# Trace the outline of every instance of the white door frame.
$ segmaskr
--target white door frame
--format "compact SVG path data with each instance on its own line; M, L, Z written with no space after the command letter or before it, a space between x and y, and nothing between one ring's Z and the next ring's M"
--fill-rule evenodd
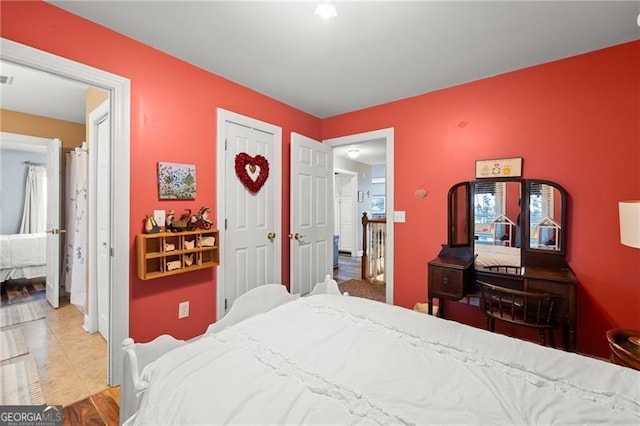
M130 232L130 80L123 77L0 37L0 60L28 67L104 89L109 92L111 112L111 126L112 188L117 197L112 197L112 230L119 230L111 235L110 247L112 252L111 262L110 311L111 326L108 347L108 382L111 386L120 384L123 369L122 360L121 342L129 336L129 268L131 239Z
M353 222L351 237L351 257L357 257L362 255L362 250L358 249L360 245L359 241L360 229L362 225L359 220L358 204L357 195L359 182L358 179L358 172L334 167L334 173L352 175L352 183L355 185L352 185L352 224ZM335 199L335 191L334 193L334 201Z
M270 164L269 171L269 179L274 179L274 209L275 232L274 245L276 283L281 283L282 255L282 129L274 125L217 107L216 171L216 207L217 227L219 231L220 245L225 244L226 238L225 220L226 216L226 178L225 167L226 122L231 122L265 132L272 133L274 137L273 158L272 162L277 162L277 164ZM225 278L226 268L224 250L220 250L220 255L219 265L216 269L216 320L220 320L225 315L224 303L226 282Z
M324 140L322 141L333 147L360 143L375 139L384 139L386 147L386 181L385 186L386 208L386 231L385 266L386 303L393 304L394 286L394 252L393 248L394 244L394 191L394 128L387 128L356 134ZM333 203L333 199L328 201Z

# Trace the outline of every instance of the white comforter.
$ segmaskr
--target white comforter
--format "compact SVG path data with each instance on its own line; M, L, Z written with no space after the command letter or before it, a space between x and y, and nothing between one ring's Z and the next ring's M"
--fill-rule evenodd
M538 424L597 423L640 424L640 372L577 355L547 348L401 308L354 297L319 295L297 300L170 352L147 366L143 374L151 386L134 421L138 424L383 424Z

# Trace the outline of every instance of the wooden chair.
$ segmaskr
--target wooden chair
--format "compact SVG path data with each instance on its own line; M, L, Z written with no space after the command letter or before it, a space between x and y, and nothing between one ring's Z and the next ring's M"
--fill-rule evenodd
M512 274L520 275L521 273L521 267L517 266L499 265L492 265L490 266L485 266L483 269L488 271L501 273Z
M556 325L553 321L553 309L557 296L547 293L517 290L494 285L477 280L477 283L481 290L480 306L486 316L486 326L489 331L495 331L495 319L518 325L533 328L539 330L541 344L546 346L546 332L548 332L550 346L555 347L553 332Z

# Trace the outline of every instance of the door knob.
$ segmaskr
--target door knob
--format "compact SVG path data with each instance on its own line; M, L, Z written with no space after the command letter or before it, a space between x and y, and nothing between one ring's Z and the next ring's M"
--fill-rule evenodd
M267 234L267 238L271 240L272 240L276 237L276 233L272 232L270 232Z
M304 235L297 233L296 232L293 236L293 239L298 240L302 239L304 236Z

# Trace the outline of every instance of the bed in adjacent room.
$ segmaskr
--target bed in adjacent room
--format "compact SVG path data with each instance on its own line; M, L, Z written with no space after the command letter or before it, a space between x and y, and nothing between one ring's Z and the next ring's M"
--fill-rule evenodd
M500 245L495 245L475 244L474 249L476 255L475 262L475 266L479 269L491 266L512 266L517 267L521 266L521 257L520 248Z
M21 234L0 235L0 283L10 279L31 278L41 277L46 275L46 233Z
M135 413L126 424L361 424L542 424L575 423L640 424L640 372L598 360L530 343L395 306L359 298L333 294L317 294L302 298L287 296L274 308L230 325L211 326L209 331L196 341L189 343L169 339L171 350L149 362L150 353L143 351L145 345L130 345L125 360L126 372L132 373L133 386L123 383L121 402L125 417ZM142 395L140 404L131 396L133 387ZM136 368L146 364L139 377Z

